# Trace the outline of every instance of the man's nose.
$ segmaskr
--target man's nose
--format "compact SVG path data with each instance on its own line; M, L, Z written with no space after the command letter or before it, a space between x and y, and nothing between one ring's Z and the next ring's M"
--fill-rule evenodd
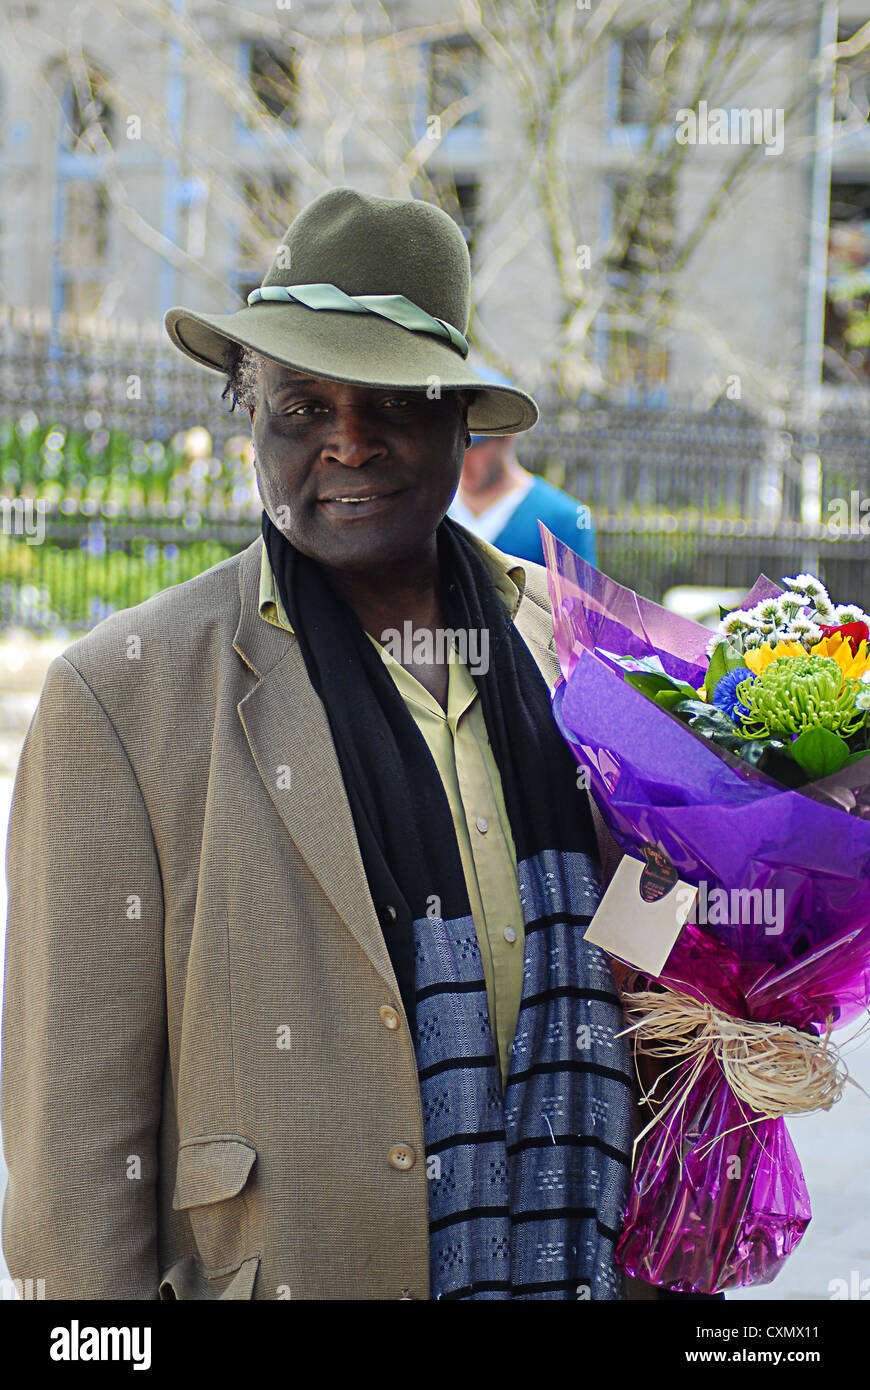
M349 406L334 410L323 449L323 454L327 461L350 466L360 466L371 459L384 457L387 451L377 419L365 408Z

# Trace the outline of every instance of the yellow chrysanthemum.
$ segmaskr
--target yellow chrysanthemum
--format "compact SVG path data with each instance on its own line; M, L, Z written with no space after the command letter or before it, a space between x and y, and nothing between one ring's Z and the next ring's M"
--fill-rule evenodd
M867 643L864 639L859 643L857 651L853 653L850 643L838 633L831 637L825 637L811 648L811 654L832 658L837 661L846 677L858 680L870 667L870 656L867 649Z
M766 645L748 650L743 654L743 660L746 667L756 675L761 674L774 661L782 657L806 657L807 653L806 649L802 644L795 642L780 642L774 647Z
M828 657L836 660L846 678L859 679L870 667L870 656L867 642L862 640L854 654L850 642L839 634L824 638L810 648L810 655ZM743 658L746 667L756 675L763 673L772 662L783 657L802 658L807 656L807 650L800 642L780 642L774 647L767 645L745 651Z

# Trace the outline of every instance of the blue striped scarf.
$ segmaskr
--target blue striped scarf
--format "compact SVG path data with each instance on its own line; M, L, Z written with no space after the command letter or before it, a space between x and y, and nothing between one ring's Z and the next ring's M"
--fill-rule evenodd
M632 1079L625 1039L616 1036L625 1025L605 955L581 939L598 899L596 866L586 855L544 853L519 864L519 880L526 934L523 991L504 1098L494 1052L480 952L471 917L416 921L417 1007L416 1051L422 1099L429 1184L431 1297L435 1298L618 1299L625 1295L613 1254L625 1208L632 1136Z

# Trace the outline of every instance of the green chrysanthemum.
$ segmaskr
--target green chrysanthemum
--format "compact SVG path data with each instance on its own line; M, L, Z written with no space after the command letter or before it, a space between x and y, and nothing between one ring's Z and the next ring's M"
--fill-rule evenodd
M753 680L747 679L737 686L734 697L748 709L739 731L747 738L786 737L820 726L847 739L865 720L865 711L856 707L856 696L861 683L844 675L836 660L820 656L778 658Z

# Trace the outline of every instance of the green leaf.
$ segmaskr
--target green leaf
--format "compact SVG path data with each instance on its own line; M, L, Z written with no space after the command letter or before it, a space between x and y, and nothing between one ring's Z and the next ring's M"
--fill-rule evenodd
M735 725L727 714L716 706L696 698L682 700L676 708L675 712L688 723L705 722L734 734L735 730Z
M675 688L676 682L666 675L649 672L624 672L624 680L635 688L652 697L661 690L669 690Z
M764 752L755 765L768 776L788 788L795 789L805 786L810 779L805 772L785 751L785 747L781 742L774 740L765 740Z
M804 731L795 741L788 745L786 751L812 779L823 778L840 770L850 758L850 748L845 740L827 729L816 727Z
M711 699L718 681L729 671L745 665L745 655L728 643L721 643L714 649L705 678L704 684L708 695Z
M682 700L672 708L672 712L705 738L710 738L726 747L740 747L745 741L736 730L734 724L725 712L700 700Z
M717 683L726 673L727 668L725 662L725 644L719 644L714 649L706 675L704 683L708 696L711 697Z
M744 748L741 754L745 761L766 771L778 753L781 761L781 751L784 746L780 740L770 739L743 739Z
M692 698L696 692L690 691L690 687L682 687L677 689L661 689L654 697L655 703L667 710L671 710L678 704L687 700L687 692Z
M692 687L685 683L661 674L640 672L625 673L625 681L665 708L670 708L674 703L687 698L696 699L696 692Z
M862 760L870 755L870 750L867 749L850 754L843 765L845 767L850 766Z

